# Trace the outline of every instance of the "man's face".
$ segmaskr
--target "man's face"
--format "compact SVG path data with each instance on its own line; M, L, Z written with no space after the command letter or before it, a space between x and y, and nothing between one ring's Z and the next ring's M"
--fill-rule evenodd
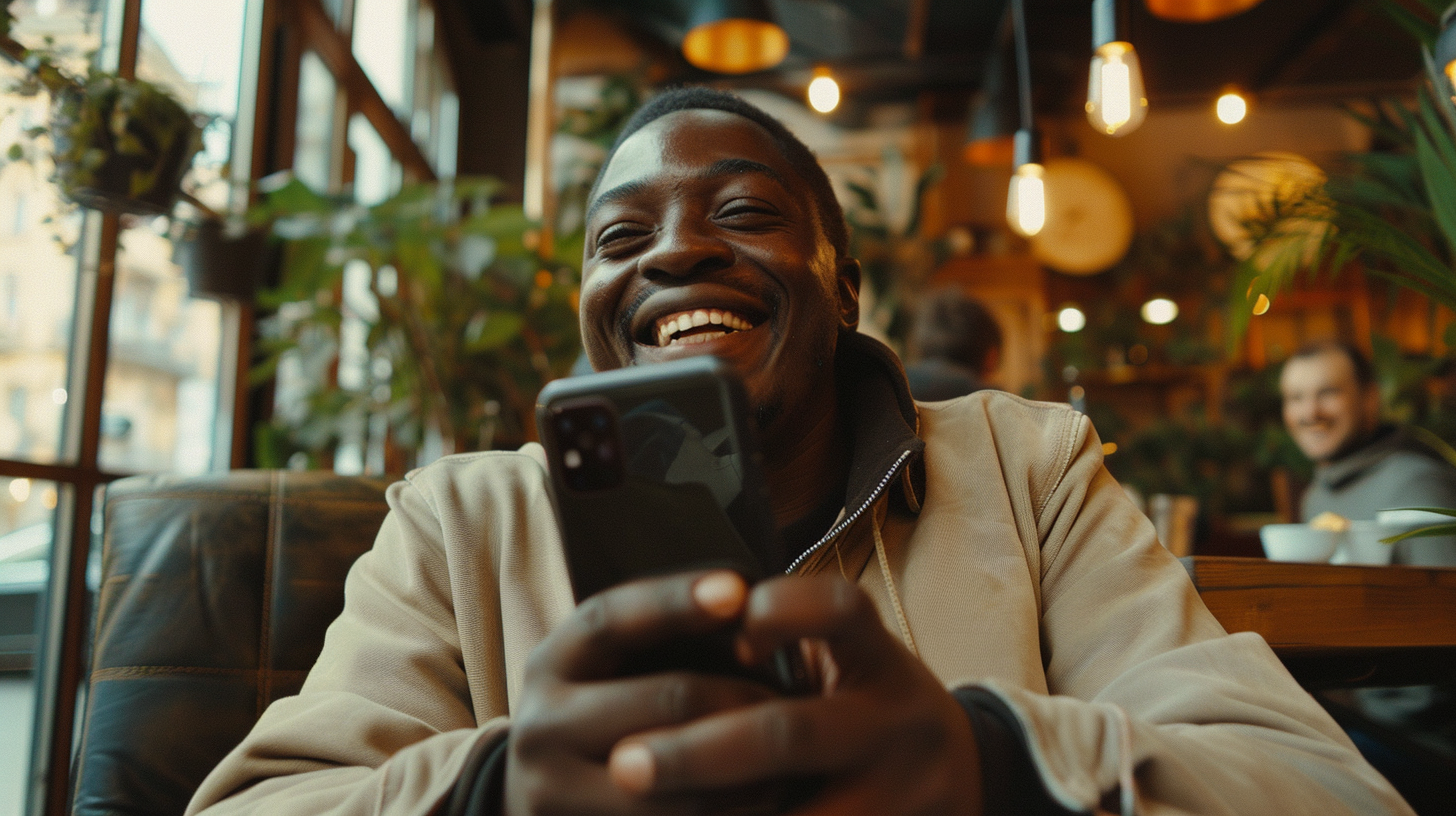
M1318 463L1330 461L1354 447L1374 430L1379 420L1379 393L1375 386L1363 387L1358 382L1353 365L1345 355L1337 351L1326 351L1309 357L1295 358L1286 363L1280 379L1284 421L1295 442L1306 456Z
M582 336L588 357L598 371L710 353L726 360L742 378L770 444L833 396L833 357L838 329L853 326L857 313L855 262L839 260L823 232L809 185L796 174L764 129L746 118L720 111L689 110L662 116L623 141L606 170L588 212L581 303Z

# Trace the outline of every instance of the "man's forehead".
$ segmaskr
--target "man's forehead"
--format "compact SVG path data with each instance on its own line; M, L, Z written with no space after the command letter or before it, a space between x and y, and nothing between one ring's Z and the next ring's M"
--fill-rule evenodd
M709 109L691 109L667 114L642 127L619 145L597 185L598 193L663 172L706 168L725 159L743 158L768 166L786 183L799 183L797 176L767 130L750 119L731 112Z
M1308 386L1353 384L1356 379L1354 366L1345 355L1335 351L1325 351L1317 354L1289 359L1281 375L1281 384L1287 387L1297 385Z

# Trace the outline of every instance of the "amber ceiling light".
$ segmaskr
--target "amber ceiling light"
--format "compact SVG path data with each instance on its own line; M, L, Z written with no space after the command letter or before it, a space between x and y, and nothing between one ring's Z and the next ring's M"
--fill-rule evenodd
M688 30L682 42L682 52L689 63L703 70L726 74L741 74L764 70L777 66L787 55L789 48L789 36L774 20L765 0L695 0L689 13Z
M1247 10L1258 4L1261 0L1145 0L1145 4L1150 13L1165 20L1180 22L1208 22L1237 14Z

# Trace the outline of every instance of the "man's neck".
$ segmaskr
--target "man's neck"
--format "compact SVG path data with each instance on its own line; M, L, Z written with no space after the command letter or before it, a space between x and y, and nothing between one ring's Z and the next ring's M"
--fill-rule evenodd
M765 457L765 475L770 488L770 499L776 527L781 530L814 513L829 501L842 502L849 461L848 444L839 426L838 407L832 389L822 409L815 412L816 419L805 432L779 446L780 454L770 449Z

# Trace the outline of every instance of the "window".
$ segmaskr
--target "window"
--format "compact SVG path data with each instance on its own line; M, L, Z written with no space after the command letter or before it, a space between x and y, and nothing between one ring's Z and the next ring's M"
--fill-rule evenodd
M88 594L97 580L89 547L97 487L118 476L152 471L189 472L226 468L241 460L247 403L235 392L254 331L250 305L202 296L184 271L185 223L238 211L248 199L252 179L289 167L312 187L337 192L348 184L360 202L377 202L394 193L405 179L453 172L458 106L452 79L435 41L437 27L429 0L330 0L297 4L298 14L264 15L264 0L17 0L12 38L26 49L54 43L66 70L80 76L90 66L162 85L204 123L199 151L182 185L198 205L180 204L171 218L117 217L79 209L63 201L50 181L49 136L29 133L49 120L49 99L0 91L0 421L0 724L0 815L62 811L67 797L68 759L83 671ZM340 455L344 469L382 471L384 433L366 420ZM366 382L377 374L361 355L340 371L314 371L297 359L279 368L277 411L286 411L290 377L336 376ZM350 273L348 307L359 313L370 308L368 267ZM23 76L18 50L0 55L0 89ZM272 60L263 60L263 43L290 43ZM397 119L367 102L377 93ZM300 37L281 37L279 27L297 24Z

